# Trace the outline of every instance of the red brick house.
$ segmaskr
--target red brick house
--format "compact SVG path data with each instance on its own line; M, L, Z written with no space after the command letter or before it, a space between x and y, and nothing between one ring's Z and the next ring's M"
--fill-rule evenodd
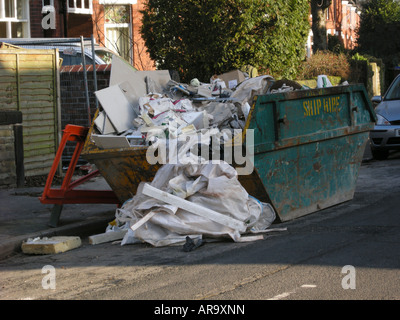
M0 38L74 38L82 36L89 38L93 34L97 43L107 47L121 55L139 70L151 70L155 68L155 64L149 57L139 31L141 20L140 9L142 9L144 0L0 0ZM353 48L356 40L355 30L359 23L359 12L353 1L333 0L327 11L326 22L327 34L335 35L342 39L345 48ZM54 14L54 28L42 28L42 20L48 18L50 13ZM312 42L312 33L311 30L306 48L311 52ZM50 6L55 10L51 12L42 9L46 6Z
M332 0L332 3L326 11L326 24L327 36L331 35L339 37L343 44L346 49L352 49L355 47L357 38L356 30L359 25L360 21L360 9L354 1ZM312 32L310 29L310 32L307 44L307 50L309 54L312 52Z
M333 0L331 5L327 11L327 20L326 22L327 34L335 35L341 37L345 48L348 49L353 49L355 46L357 37L356 30L360 22L360 13L359 9L353 1L343 1Z
M93 34L97 43L105 46L121 55L139 70L149 70L154 69L154 64L149 58L139 32L141 18L139 11L142 7L142 0L0 0L0 38L76 38L82 36L89 38ZM42 24L43 20L50 21L50 14L54 27L43 28ZM50 11L45 9L50 7Z

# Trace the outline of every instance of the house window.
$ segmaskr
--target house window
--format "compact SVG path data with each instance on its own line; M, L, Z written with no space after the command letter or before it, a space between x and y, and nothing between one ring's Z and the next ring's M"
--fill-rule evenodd
M93 13L92 0L69 0L67 1L68 13L85 14L91 14Z
M0 38L17 38L30 37L29 16L29 0L0 0Z
M54 0L42 0L42 7L47 6L53 6L54 8Z
M132 32L131 15L131 5L104 5L105 21L104 27L105 31L105 45L110 49L116 52L122 57L129 62L132 62L133 57L132 52L133 45L132 44L132 37L131 30Z

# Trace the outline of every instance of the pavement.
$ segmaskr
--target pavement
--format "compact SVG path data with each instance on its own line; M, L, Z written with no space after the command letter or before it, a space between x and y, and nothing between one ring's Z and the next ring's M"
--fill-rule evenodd
M51 227L50 222L51 212L53 208L53 204L42 204L39 199L43 192L44 187L25 187L21 188L16 188L0 189L0 261L21 250L22 242L30 238L60 236L75 236L86 237L91 235L105 232L107 225L114 219L117 206L114 204L64 204L57 227ZM81 185L76 189L105 190L112 190L102 176L98 176ZM56 185L51 188L60 188ZM79 177L74 177L73 180Z
M53 205L47 204L42 204L39 199L43 192L44 187L27 187L21 188L0 189L0 261L21 250L22 242L30 238L60 236L80 236L81 238L105 232L108 223L114 220L116 207L118 207L114 204L65 204L62 210L58 226L54 227L49 226ZM76 189L107 190L112 190L102 176L98 176L81 185ZM372 157L368 147L367 148L364 157L364 162L369 161Z

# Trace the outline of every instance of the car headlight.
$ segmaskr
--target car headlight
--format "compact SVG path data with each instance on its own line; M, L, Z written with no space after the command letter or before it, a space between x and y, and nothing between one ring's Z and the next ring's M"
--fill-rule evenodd
M377 120L376 125L391 125L389 121L385 118L379 114L375 114L377 115Z

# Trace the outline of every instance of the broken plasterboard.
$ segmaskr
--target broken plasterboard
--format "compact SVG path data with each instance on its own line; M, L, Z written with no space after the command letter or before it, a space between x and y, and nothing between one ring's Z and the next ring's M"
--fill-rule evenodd
M94 122L98 130L103 134L110 134L116 132L116 131L109 119L104 111L100 112Z
M151 92L147 92L147 85L150 81L152 84L151 86L153 89L158 88L157 92L162 90L161 89L166 87L171 78L168 70L140 71L138 71L126 61L119 57L114 55L112 59L112 65L110 77L110 86L116 85L122 82L126 81L132 86L134 95L139 99L141 97ZM146 80L147 78L152 80Z
M129 129L133 126L133 121L137 116L134 107L128 98L126 93L121 89L120 85L115 85L95 92L96 96L110 121L118 133L120 133Z
M182 117L183 120L189 124L193 124L194 125L196 129L202 129L209 126L207 122L206 124L205 121L206 119L208 123L207 115L203 112L189 112L187 113L182 113L181 117Z
M91 138L92 138L94 143L99 147L105 149L125 148L129 148L130 144L126 136L106 135L100 135L92 134Z
M64 252L81 246L81 241L80 237L76 236L54 236L56 237L45 238L47 237L42 238L38 238L30 239L22 243L21 250L22 248L23 253L30 254L54 254Z

